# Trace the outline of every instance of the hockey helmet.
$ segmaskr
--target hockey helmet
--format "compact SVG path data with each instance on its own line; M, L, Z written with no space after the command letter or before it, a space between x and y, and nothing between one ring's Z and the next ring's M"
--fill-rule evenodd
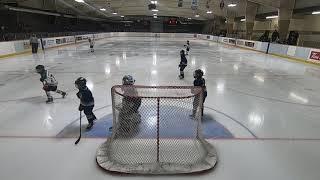
M201 78L204 74L204 72L200 69L196 69L198 70L195 70L193 74L194 78Z
M123 85L134 85L135 81L135 79L130 75L125 75L122 80Z
M75 84L76 88L81 89L85 88L86 86L87 80L85 78L81 77L79 77L75 82Z
M45 67L42 65L37 65L36 68L35 68L37 73L43 73L41 72L45 71Z
M185 55L185 51L183 50L181 50L180 53L180 55Z

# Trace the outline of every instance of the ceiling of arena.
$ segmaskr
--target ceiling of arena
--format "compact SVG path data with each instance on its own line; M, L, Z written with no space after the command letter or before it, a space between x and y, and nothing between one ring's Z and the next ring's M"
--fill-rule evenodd
M15 3L19 6L24 7L29 7L38 9L56 11L61 13L103 18L126 16L151 16L156 13L159 16L171 16L189 18L202 20L215 18L213 16L225 16L230 14L236 17L244 16L245 12L246 0L223 0L225 5L224 8L220 8L220 4L222 0L198 0L198 7L195 11L191 9L191 4L192 0L183 0L183 7L178 7L178 0L157 0L157 5L158 12L153 12L148 9L148 5L151 0L84 0L84 3L80 3L73 0L1 0L0 2L11 3ZM259 4L258 13L264 13L277 11L277 9L280 5L280 0L247 0ZM319 0L308 0L310 5L320 5ZM301 2L306 0L296 0L296 4L306 4ZM231 3L236 3L237 7L227 7ZM196 13L200 15L199 17L195 18ZM212 14L208 14L207 11L212 11ZM106 11L101 11L102 7ZM115 12L118 14L113 14Z

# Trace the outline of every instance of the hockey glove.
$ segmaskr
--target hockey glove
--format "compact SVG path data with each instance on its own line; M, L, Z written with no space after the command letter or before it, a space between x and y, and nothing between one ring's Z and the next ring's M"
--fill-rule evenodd
M78 108L79 111L83 111L84 109L84 107L80 104Z

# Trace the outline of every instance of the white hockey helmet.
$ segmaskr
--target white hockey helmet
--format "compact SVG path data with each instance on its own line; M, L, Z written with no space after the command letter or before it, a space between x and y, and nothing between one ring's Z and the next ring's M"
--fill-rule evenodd
M125 75L122 80L122 84L125 85L134 85L135 81L135 79L130 75Z

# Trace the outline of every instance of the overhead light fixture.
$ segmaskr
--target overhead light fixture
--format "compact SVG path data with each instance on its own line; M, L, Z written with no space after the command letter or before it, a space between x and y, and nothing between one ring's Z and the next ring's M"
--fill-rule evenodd
M152 5L153 4L157 4L157 1L150 1Z
M158 12L160 10L154 9L151 10L154 12Z
M243 22L247 20L246 19L242 19L239 21Z
M84 3L84 0L75 0L75 1L80 3Z
M207 14L212 14L212 11L207 11Z
M117 13L115 12L111 13L114 15L117 15Z
M157 14L153 14L153 16L157 16Z
M102 11L106 11L106 9L104 8L99 9Z
M188 18L188 20L191 20L191 18Z
M157 16L152 16L155 18L157 18Z
M124 16L122 15L119 17L124 18Z
M271 19L278 18L278 15L273 15L275 16L267 16L266 19Z
M228 7L236 7L238 5L234 3L230 3L229 5L228 3Z
M201 15L197 14L196 13L195 17L199 17Z
M316 11L312 12L313 16L314 15L320 14L320 11Z

